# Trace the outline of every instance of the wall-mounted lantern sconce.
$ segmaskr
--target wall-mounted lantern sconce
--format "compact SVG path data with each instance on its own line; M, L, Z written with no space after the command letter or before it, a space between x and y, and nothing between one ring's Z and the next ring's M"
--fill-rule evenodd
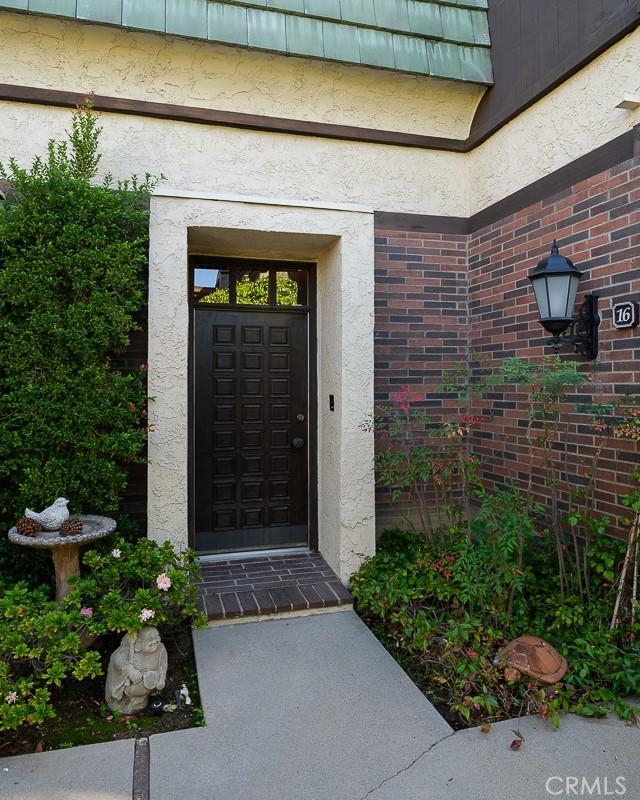
M577 319L573 319L573 312L580 278L582 274L570 260L560 255L556 240L554 240L550 256L540 261L537 266L528 276L532 282L539 313L539 321L547 331L552 334L551 344L555 353L559 352L562 345L574 346L576 352L590 359L596 359L598 352L598 327L600 323L597 295L586 295ZM570 333L564 333L570 327Z

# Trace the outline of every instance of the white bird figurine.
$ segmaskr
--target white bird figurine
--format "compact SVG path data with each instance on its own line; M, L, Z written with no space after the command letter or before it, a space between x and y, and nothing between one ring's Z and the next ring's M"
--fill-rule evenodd
M25 509L25 516L38 522L45 531L55 531L59 530L61 526L69 517L68 505L69 501L63 497L60 497L50 506L39 513L33 511L29 509Z

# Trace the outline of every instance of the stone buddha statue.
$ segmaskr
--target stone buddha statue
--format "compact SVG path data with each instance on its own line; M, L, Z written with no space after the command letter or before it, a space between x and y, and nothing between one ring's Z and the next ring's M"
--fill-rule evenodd
M135 635L125 634L120 645L111 656L108 668L105 690L105 700L111 710L133 715L147 707L150 694L160 693L165 685L168 660L166 649L156 628L151 626L145 626Z

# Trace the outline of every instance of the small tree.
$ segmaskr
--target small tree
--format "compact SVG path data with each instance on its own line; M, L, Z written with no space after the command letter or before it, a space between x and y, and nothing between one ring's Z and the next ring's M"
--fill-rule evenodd
M98 147L101 130L89 105L75 112L67 141L50 141L46 158L36 158L30 169L20 168L13 158L0 172L9 185L8 195L0 204L0 502L0 519L11 524L27 504L36 507L51 503L59 494L70 498L73 511L115 511L126 484L125 464L143 460L146 434L146 383L143 369L134 374L125 374L114 367L113 352L126 346L135 327L134 315L144 306L148 229L148 198L154 179L115 181L109 175L98 185L94 184L100 158Z

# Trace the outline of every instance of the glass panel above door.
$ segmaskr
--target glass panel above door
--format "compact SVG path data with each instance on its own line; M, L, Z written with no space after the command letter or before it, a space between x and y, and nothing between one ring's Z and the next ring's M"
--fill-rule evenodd
M273 309L288 307L302 310L309 307L310 298L309 293L310 269L313 265L307 266L303 263L292 263L290 269L287 262L280 262L222 259L194 256L190 258L192 289L192 301L194 305L212 305L230 307L267 307Z
M278 306L305 306L308 304L307 293L308 271L303 269L293 269L285 271L278 271L276 274L276 301Z
M202 302L211 303L229 304L230 300L230 270L224 269L201 267L194 268L193 285L193 300L198 303Z
M235 272L235 277L236 301L238 305L250 305L263 306L270 305L270 275L268 271L262 272L258 270L242 270Z

